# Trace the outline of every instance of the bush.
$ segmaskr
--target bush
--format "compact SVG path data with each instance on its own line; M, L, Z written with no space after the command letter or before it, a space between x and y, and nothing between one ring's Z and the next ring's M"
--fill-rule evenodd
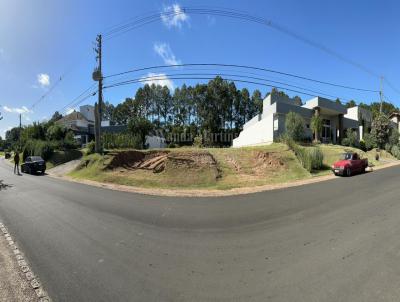
M350 128L349 127L346 131L346 139L345 137L342 141L342 145L347 146L353 147L357 147L358 146L357 141L357 132L353 130Z
M120 149L127 148L142 149L142 142L140 138L140 142L138 136L139 135L132 136L131 134L127 133L104 133L102 136L103 145L105 149Z
M91 154L95 153L95 143L96 142L92 141L90 142L86 145L87 149L87 154Z
M389 152L390 153L391 153L392 145L390 143L386 143L385 146L385 151Z
M197 135L194 139L193 143L193 147L194 146L198 148L201 148L203 146L202 137L201 135Z
M25 145L23 149L23 160L24 160L29 156L41 156L44 160L48 160L50 158L54 151L54 143L46 141L38 140L28 140Z
M392 128L391 131L389 138L389 144L392 146L397 145L399 144L399 140L400 136L399 132L396 128Z
M400 159L400 149L398 145L394 145L391 149L391 154L398 159Z
M320 170L323 166L323 154L320 148L318 147L312 147L306 148L299 145L294 142L293 140L287 139L286 142L289 148L293 151L303 167L308 171L310 172L314 170Z
M366 151L367 151L366 145L364 140L361 140L359 143L359 148L365 152Z
M371 150L377 147L376 139L375 139L374 135L370 134L371 133L366 133L364 136L365 147L367 151Z
M304 133L305 125L304 120L301 115L298 114L294 112L289 112L286 116L285 123L286 135L291 139L295 141L300 141L305 137Z

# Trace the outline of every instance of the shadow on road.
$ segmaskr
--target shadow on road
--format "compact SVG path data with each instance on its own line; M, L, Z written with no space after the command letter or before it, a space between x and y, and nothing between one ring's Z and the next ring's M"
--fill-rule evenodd
M0 191L5 190L12 187L12 185L8 184L6 184L2 181L4 180L0 180Z

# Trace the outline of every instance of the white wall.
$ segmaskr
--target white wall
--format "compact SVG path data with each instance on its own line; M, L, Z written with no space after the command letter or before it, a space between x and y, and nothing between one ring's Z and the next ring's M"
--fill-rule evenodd
M95 120L94 107L95 106L89 105L82 105L84 106L80 106L80 113L85 116L85 118L89 120L89 121L93 121Z
M157 136L146 136L146 140L145 145L149 145L148 146L149 149L160 148L166 148L167 146L165 140L165 138Z
M237 138L233 140L233 147L254 146L254 145L271 144L274 138L273 135L273 114L263 117L263 119L257 123L250 126L243 130Z

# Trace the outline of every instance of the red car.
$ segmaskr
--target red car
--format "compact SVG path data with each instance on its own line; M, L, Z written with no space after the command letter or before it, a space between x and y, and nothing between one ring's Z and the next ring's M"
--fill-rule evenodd
M342 159L336 162L331 166L332 170L335 175L350 176L357 173L364 173L366 169L368 166L368 159L361 159L358 153L349 152L344 154L343 155Z

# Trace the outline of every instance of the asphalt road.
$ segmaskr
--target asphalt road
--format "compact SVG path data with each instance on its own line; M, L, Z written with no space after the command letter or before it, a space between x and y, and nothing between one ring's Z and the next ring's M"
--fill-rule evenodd
M54 301L308 301L400 301L400 167L394 167L350 178L341 178L305 186L241 196L212 198L180 198L148 196L114 191L63 181L45 176L14 176L10 167L0 160L0 180L11 186L0 190L0 217L18 242Z

